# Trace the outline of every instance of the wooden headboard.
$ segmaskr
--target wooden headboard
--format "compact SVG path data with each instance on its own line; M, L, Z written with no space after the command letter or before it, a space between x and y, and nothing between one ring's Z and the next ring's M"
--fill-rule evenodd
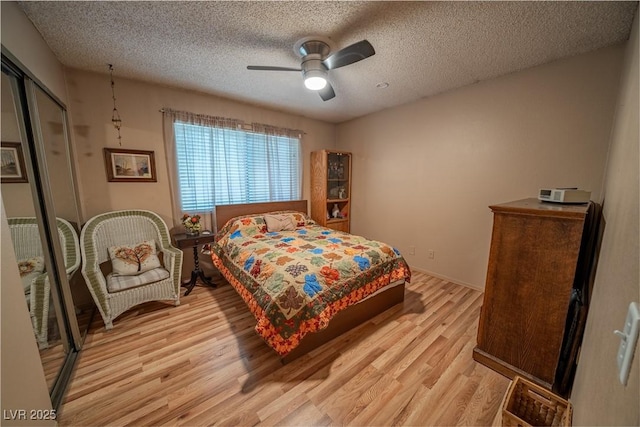
M216 221L216 229L218 230L224 226L228 220L237 216L265 213L274 211L291 210L302 212L306 214L308 213L308 205L307 200L298 200L296 201L268 202L260 203L239 204L229 205L220 205L215 207Z

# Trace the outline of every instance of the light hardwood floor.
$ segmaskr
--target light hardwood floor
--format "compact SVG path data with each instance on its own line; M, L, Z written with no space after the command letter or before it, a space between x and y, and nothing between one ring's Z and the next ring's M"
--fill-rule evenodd
M115 320L113 330L106 332L99 314L91 326L58 420L60 426L173 425L203 426L208 425L385 425L492 425L509 383L508 379L472 360L472 350L475 344L482 293L414 271L404 302L303 357L283 366L276 355L254 332L255 321L241 299L228 284L217 289L198 287L176 307L162 303L148 303L132 309Z
M67 355L60 336L55 318L50 318L49 322L50 330L48 335L49 339L49 348L39 350L48 389L51 390L59 375ZM76 316L80 328L88 328L91 314L91 310L83 310L76 314Z

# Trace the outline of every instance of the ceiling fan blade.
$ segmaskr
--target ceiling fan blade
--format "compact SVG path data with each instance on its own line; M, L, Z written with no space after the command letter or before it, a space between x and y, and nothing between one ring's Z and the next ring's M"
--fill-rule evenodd
M349 65L374 55L375 51L372 45L366 40L362 40L362 41L355 43L340 50L332 54L323 61L323 63L329 70L338 68Z
M335 97L335 93L334 90L329 82L327 82L326 86L318 92L323 101L327 101Z
M282 67L272 66L250 66L246 66L248 70L252 70L273 71L299 71L297 72L303 71L299 68Z

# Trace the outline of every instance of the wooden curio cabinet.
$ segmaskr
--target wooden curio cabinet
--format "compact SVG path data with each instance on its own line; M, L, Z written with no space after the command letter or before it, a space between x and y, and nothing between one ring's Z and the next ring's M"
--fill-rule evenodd
M339 231L350 232L351 171L351 153L328 150L311 152L311 217L319 224Z

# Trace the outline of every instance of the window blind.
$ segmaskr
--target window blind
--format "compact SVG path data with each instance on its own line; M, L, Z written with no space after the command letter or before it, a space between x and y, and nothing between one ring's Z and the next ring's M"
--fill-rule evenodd
M176 121L174 123L179 189L182 210L186 212L199 212L212 210L214 205L292 200L301 199L301 151L299 138L247 131L240 129L223 128L198 125Z

